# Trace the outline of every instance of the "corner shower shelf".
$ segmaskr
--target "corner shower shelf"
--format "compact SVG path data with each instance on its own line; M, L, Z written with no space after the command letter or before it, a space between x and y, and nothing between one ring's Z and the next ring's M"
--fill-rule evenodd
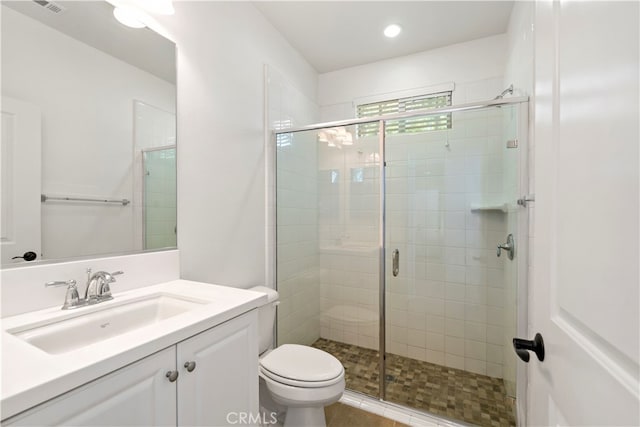
M471 204L471 212L489 211L493 211L507 213L508 211L508 203L494 204L485 204L480 203L476 204Z

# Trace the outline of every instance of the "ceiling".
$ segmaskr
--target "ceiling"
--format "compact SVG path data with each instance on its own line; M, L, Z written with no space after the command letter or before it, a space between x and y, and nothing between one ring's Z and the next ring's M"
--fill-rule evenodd
M255 5L264 15L305 58L318 72L322 73L433 49L506 32L513 1L319 1L255 1ZM383 34L383 28L392 23L400 24L404 31L395 39L388 39Z
M55 1L55 4L63 8L62 13L53 13L32 1L2 1L2 4L30 17L67 35L171 83L176 82L175 44L147 28L135 29L126 27L117 22L113 15L113 6L107 2L85 1Z

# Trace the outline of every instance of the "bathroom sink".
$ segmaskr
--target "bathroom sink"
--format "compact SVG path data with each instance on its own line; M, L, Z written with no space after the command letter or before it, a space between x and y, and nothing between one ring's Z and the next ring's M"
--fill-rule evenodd
M177 295L157 294L145 296L141 299L115 303L108 306L97 305L79 309L71 317L17 327L7 331L11 334L50 354L61 354L87 346L140 328L158 323L162 321L202 306L207 302L181 298Z

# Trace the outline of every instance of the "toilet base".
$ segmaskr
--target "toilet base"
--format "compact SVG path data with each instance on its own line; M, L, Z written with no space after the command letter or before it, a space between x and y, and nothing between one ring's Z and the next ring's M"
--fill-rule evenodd
M324 406L315 406L311 407L288 407L284 423L284 427L326 427L326 422L325 417Z

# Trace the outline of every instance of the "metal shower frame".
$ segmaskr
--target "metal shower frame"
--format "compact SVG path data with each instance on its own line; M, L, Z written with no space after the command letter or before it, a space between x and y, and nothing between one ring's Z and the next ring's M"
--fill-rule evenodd
M385 248L386 220L385 214L386 206L386 178L385 131L386 121L404 119L457 112L480 110L488 108L527 103L530 98L526 96L503 98L505 94L514 92L511 86L497 97L491 100L444 107L426 111L392 114L381 116L335 121L271 131L271 136L274 141L278 135L308 131L340 126L349 126L367 123L379 122L379 174L380 178L379 193L379 263L379 343L378 347L379 357L379 399L386 402L386 386L385 382L386 370L385 360L386 356L386 302L385 298L386 288L386 252ZM275 242L277 242L277 213L274 213L274 220L276 227ZM522 322L523 313L518 313L518 322ZM277 155L274 155L276 169L277 171ZM277 267L275 270L276 276L275 284L277 288ZM277 266L277 253L273 260ZM273 149L277 151L277 145L273 144ZM274 188L277 188L277 176Z

